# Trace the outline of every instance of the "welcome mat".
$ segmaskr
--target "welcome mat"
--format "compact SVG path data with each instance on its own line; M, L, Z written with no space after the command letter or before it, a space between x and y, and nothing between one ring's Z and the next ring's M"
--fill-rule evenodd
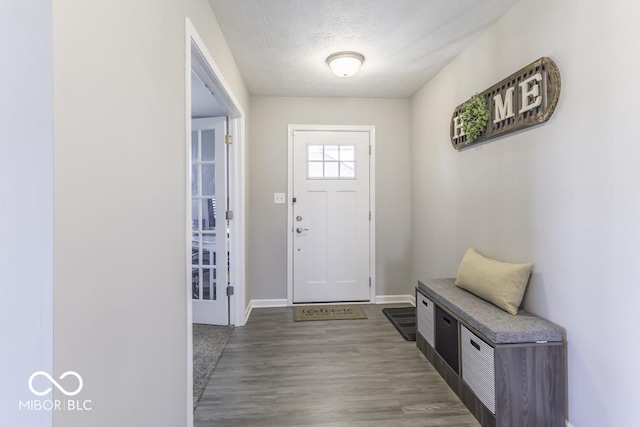
M318 305L316 306L295 306L293 313L295 322L306 321L339 320L367 319L367 316L359 305Z
M389 320L406 341L416 341L416 320L415 307L403 307L401 308L384 308L382 311Z

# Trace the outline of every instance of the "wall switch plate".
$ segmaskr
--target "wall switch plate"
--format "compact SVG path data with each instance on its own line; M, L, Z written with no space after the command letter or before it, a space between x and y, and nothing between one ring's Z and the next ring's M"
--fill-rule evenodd
M285 204L286 202L286 194L284 193L274 193L274 204Z

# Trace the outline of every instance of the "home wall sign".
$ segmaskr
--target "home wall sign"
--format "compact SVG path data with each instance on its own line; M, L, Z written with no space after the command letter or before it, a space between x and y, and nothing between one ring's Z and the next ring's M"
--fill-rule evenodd
M490 140L506 134L545 122L552 116L559 98L561 86L561 81L559 71L556 65L550 58L542 57L491 87L478 95L485 101L488 108L489 117L483 131L475 138L468 138L464 131L461 114L470 100L458 106L454 111L450 126L451 143L456 150L461 150L476 144Z

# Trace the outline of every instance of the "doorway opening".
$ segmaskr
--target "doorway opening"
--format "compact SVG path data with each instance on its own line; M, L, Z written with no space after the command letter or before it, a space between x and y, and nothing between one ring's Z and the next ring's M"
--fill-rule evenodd
M185 225L187 249L185 256L186 275L185 279L187 343L187 426L193 425L193 323L244 326L245 318L244 177L244 112L191 21L186 17L186 58L185 62L186 114L185 118L186 154L186 221Z

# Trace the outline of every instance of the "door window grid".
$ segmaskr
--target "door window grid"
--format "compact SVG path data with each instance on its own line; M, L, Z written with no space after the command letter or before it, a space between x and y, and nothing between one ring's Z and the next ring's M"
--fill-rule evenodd
M307 144L307 179L356 179L356 159L355 157L356 145L325 145Z
M216 273L216 227L215 170L215 132L210 130L192 132L192 248L192 299L217 300Z

